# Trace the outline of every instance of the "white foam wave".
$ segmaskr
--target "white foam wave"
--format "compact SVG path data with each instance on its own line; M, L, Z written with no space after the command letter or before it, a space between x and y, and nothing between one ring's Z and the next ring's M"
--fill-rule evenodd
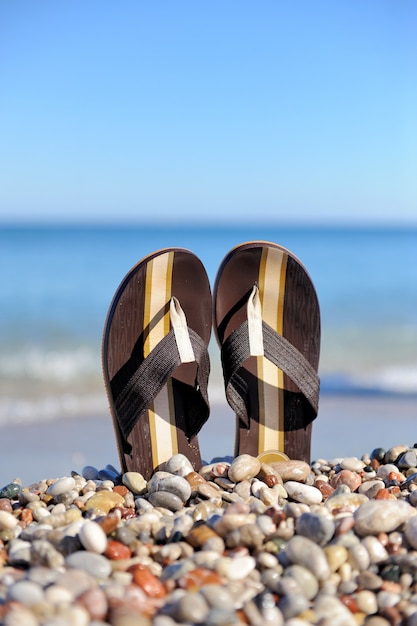
M374 389L383 392L411 395L417 394L417 365L413 366L393 366L376 372L363 374L357 379L355 379L357 386L366 389Z
M23 424L35 422L42 422L53 421L66 418L95 416L99 416L107 414L109 410L107 401L104 393L100 394L83 395L67 394L59 394L46 396L42 396L38 398L17 398L9 396L0 398L0 426L4 426L10 424Z
M83 346L72 349L59 350L55 349L44 349L33 347L21 351L17 350L13 352L3 353L0 357L0 377L6 379L24 379L65 383L69 383L75 381L81 377L97 374L100 370L99 354L98 350Z

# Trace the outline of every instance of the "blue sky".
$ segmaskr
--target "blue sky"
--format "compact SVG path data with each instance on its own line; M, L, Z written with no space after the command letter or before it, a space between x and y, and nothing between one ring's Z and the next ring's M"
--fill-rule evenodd
M0 220L48 220L213 221L340 222L417 223L417 37L417 3L413 0L250 0L154 0L74 0L63 2L52 0L5 0L0 3Z

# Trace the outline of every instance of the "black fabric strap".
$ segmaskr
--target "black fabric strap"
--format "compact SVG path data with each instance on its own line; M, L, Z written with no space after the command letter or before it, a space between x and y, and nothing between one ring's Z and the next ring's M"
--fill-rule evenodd
M262 326L264 349L265 357L288 375L297 386L310 404L316 417L318 410L318 406L320 382L317 373L307 360L292 344L263 321ZM246 320L241 326L231 333L222 346L222 360L226 391L226 395L231 406L242 421L248 426L248 385L238 370L250 356L248 324Z
M173 329L157 344L157 345L148 356L144 359L118 396L115 401L115 407L121 431L126 440L139 419L167 382L175 370L181 363ZM194 388L184 384L182 388L188 396L184 401L187 408L187 422L188 430L186 434L189 438L195 435L207 419L209 412L209 405L207 388L210 366L208 351L203 341L194 330L188 328L189 334L197 365L196 379Z

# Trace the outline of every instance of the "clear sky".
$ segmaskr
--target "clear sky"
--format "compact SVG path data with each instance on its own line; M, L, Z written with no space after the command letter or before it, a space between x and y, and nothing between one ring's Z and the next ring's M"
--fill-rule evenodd
M0 4L0 220L149 220L159 222L184 220L321 222L326 221L417 222L417 2L413 0L29 0L2 0Z

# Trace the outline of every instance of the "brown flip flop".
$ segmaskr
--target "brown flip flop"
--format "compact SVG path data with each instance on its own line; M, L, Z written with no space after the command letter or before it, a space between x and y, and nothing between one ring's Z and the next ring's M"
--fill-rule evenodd
M123 471L138 471L147 479L175 453L184 453L196 469L202 467L197 435L209 414L207 388L210 365L207 350L211 332L212 318L211 292L207 274L200 260L189 250L168 247L144 258L129 271L116 291L105 322L102 349L103 374L112 415L121 464Z
M224 259L217 273L214 290L214 328L221 350L227 400L237 415L235 454L247 453L270 461L288 457L310 462L311 435L312 423L318 412L319 387L318 368L320 345L320 313L318 300L312 281L300 261L290 252L277 244L261 241L255 241L242 244L231 250Z

